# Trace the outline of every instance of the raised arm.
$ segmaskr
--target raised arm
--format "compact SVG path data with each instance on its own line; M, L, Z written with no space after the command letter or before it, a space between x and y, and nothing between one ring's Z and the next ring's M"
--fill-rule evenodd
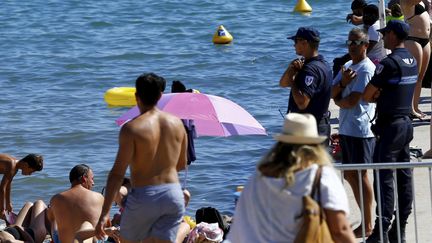
M342 92L346 87L349 84L357 77L357 73L354 71L348 68L342 67L340 74L337 75L339 76L340 75L341 79L339 82L332 86L332 97L334 100L336 105L337 105L342 108L351 108L358 104L362 97L362 93L358 92L352 92L347 96L343 98L341 97Z
M291 87L298 72L303 66L303 60L299 59L295 59L290 63L288 67L285 71L280 80L279 85L282 87Z
M293 84L291 88L291 92L293 96L294 101L297 105L299 109L303 110L306 109L309 104L311 98L306 94L299 90L295 84Z
M364 93L363 94L363 99L367 102L372 103L377 101L375 100L379 97L380 93L379 89L370 83L366 86Z

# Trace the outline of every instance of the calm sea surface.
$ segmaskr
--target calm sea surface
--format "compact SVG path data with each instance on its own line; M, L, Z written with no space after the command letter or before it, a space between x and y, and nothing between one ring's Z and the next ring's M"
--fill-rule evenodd
M13 182L13 204L16 212L27 201L42 199L48 203L51 196L69 187L68 174L71 168L78 163L88 163L95 172L95 191L101 191L116 154L119 128L113 121L129 108L108 108L103 99L104 91L116 86L133 86L137 76L144 72L154 72L167 78L169 92L171 80L181 80L190 88L231 99L246 109L267 129L269 136L247 136L223 138L213 137L201 137L195 140L197 160L190 166L187 183L192 195L188 215L203 206L214 206L226 214L234 211L233 193L237 185L244 184L259 160L273 144L272 134L280 131L282 120L279 110L286 111L288 90L278 87L278 82L289 61L296 57L292 41L286 39L286 35L293 35L299 26L315 26L322 34L321 52L329 61L345 52L344 40L351 26L345 22L345 16L350 10L350 1L344 0L327 1L309 0L314 12L309 16L292 13L296 1L281 0L227 1L220 0L116 1L52 1L32 0L28 1L3 1L0 13L0 110L0 151L20 158L30 152L41 153L45 158L45 170L30 176L17 175ZM231 45L213 45L211 39L220 23L235 37Z

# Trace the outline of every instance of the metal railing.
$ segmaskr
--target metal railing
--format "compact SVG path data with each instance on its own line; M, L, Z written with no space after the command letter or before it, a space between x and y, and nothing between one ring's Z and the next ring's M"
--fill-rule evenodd
M378 171L382 169L393 170L394 186L394 199L396 207L396 215L399 215L399 208L397 188L397 182L398 184L396 169L413 169L412 184L413 201L412 203L413 211L409 217L413 216L415 236L415 242L419 242L418 229L416 196L414 170L421 168L428 170L429 188L429 201L431 208L430 216L432 216L432 162L403 162L399 163L384 163L362 164L335 164L334 166L336 169L341 171L341 176L342 182L344 181L343 171L357 171L359 185L360 199L361 222L362 226L362 234L363 242L365 239L365 223L364 218L365 214L364 209L364 200L361 170L374 170L375 178L379 184L380 183L380 179ZM378 218L382 218L381 197L376 197L378 208ZM400 221L399 217L395 217L397 225L398 241L399 243L401 242L400 235ZM379 220L380 225L379 225L381 240L383 240L382 221ZM377 187L377 194L381 195L380 187ZM420 195L425 197L428 195Z

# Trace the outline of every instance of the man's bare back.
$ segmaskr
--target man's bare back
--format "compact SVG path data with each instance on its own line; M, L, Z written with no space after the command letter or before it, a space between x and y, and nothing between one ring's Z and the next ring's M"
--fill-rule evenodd
M15 165L18 160L14 157L11 156L7 154L0 154L0 173L3 174L6 172L11 173L9 172L14 172L13 175L17 174L16 173Z
M126 124L120 133L120 137L126 136L134 146L134 153L130 163L131 181L133 187L139 187L149 185L155 185L180 182L178 181L177 171L185 168L187 158L185 153L180 153L185 151L186 141L186 137L184 127L179 119L167 113L161 111L156 108L141 115L132 121Z
M49 221L55 221L60 242L73 242L76 233L81 227L84 222L89 222L94 226L97 224L102 207L104 198L103 198L102 194L92 191L91 188L93 185L93 172L89 169L86 174L79 178L79 181L73 183L71 188L52 197L48 213Z
M103 227L109 216L109 212L116 193L120 187L128 167L130 167L132 189L122 216L122 224L120 232L121 240L127 242L136 242L144 240L152 240L166 242L175 241L177 230L184 212L183 196L179 182L177 172L185 168L187 161L187 139L185 129L180 119L159 110L156 105L162 95L166 82L163 78L151 73L147 73L138 77L136 81L136 100L141 115L122 126L119 136L119 147L116 159L107 180L105 200L96 230L97 239L102 239L105 234Z

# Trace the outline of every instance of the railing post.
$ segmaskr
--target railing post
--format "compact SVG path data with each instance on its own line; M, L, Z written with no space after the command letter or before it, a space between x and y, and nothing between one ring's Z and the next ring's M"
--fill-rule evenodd
M431 203L431 214L432 212L432 168L430 167L428 168L429 172L429 176L430 190L430 200L429 200Z
M413 168L411 172L412 174L412 186L413 202L414 219L415 236L416 242L418 242L418 235L417 224L416 209L415 190L414 175L414 171ZM430 171L430 166L429 169Z
M400 216L399 218L400 212L399 206L398 189L398 185L397 170L395 169L392 170L394 181L394 188L393 192L394 194L394 198L396 209L396 213L395 217L397 229L397 235L398 243L401 243L400 235Z
M381 195L380 180L379 169L378 169L376 170L375 170L377 182L376 183L377 192L378 196L376 196L378 204L378 219L379 224L380 238L381 242L383 242L383 233L382 216L382 212Z
M365 219L364 202L363 186L362 182L363 178L362 177L362 172L361 170L357 170L358 174L358 180L360 192L360 201L361 217L362 231L362 235L363 241L365 241L365 237L366 233L365 228ZM367 174L367 171L366 172Z

